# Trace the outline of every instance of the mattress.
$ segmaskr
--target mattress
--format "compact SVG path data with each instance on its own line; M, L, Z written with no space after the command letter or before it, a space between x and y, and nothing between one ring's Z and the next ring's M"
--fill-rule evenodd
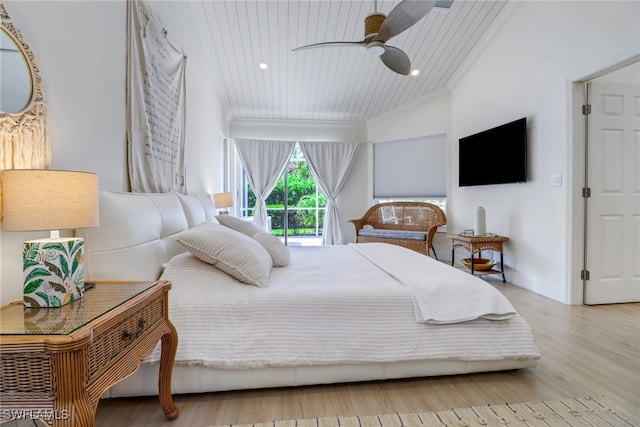
M215 369L246 370L285 367L343 365L406 362L429 360L487 361L535 359L539 357L532 332L527 322L515 313L502 320L477 319L443 324L427 324L416 321L414 296L409 286L357 250L361 245L323 247L291 247L291 265L272 270L268 286L261 288L243 284L188 253L177 255L166 265L162 278L172 282L169 313L178 332L179 342L176 358L176 366L202 366ZM414 254L440 271L436 276L441 276L443 267L459 280L466 280L479 291L484 287L494 288L483 281L419 254ZM160 359L158 348L147 361L155 363ZM363 244L391 246L395 250L413 252L396 246L380 244Z

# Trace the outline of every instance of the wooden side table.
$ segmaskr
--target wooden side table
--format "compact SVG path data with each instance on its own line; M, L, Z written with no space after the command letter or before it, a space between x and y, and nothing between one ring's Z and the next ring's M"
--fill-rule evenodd
M492 234L482 235L466 235L452 234L448 236L452 242L452 258L451 265L454 266L455 254L455 249L458 247L466 249L470 253L471 263L471 274L477 273L480 274L501 274L504 283L506 280L504 272L503 255L503 245L509 238ZM492 270L475 272L474 267L474 255L485 250L492 250L500 253L500 270L490 269Z
M100 283L86 292L84 298L58 308L24 308L22 301L14 302L0 308L0 422L10 419L29 419L43 421L54 426L85 427L95 426L95 416L100 397L105 391L137 370L141 362L151 354L159 340L162 344L159 381L159 398L161 406L167 418L176 418L179 412L171 396L171 378L178 337L175 329L168 317L168 293L172 283L165 281L154 282Z

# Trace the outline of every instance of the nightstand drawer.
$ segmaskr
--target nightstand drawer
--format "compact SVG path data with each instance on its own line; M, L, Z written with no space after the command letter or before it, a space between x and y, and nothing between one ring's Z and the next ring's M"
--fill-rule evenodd
M101 332L98 332L93 341L89 346L90 369L88 378L89 382L121 355L143 338L146 332L164 319L164 295L158 297L151 301L141 309L131 310L122 314L110 322L113 326Z

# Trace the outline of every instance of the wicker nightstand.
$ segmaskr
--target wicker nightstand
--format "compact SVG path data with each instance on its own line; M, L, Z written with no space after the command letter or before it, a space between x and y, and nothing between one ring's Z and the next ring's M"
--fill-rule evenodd
M470 270L472 274L501 274L504 283L506 280L504 272L503 255L503 244L510 239L507 237L495 235L470 235L450 234L449 237L452 242L452 258L451 265L454 265L456 247L460 247L465 249L471 254L471 266ZM493 269L486 271L474 271L474 255L485 250L491 250L500 253L500 271Z
M168 281L147 283L100 283L93 289L87 291L84 298L59 308L25 308L21 301L2 306L0 313L0 422L10 419L38 419L49 422L56 426L94 426L97 407L100 397L108 388L132 374L139 366L140 362L151 354L160 339L162 343L160 367L159 396L161 406L167 418L174 418L179 414L171 396L171 377L178 336L168 317L168 292L172 285Z

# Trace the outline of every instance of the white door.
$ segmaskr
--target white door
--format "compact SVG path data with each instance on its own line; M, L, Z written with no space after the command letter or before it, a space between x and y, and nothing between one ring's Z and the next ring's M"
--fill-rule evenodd
M614 83L596 80L590 83L590 95L591 113L588 117L588 138L587 147L588 186L591 190L591 196L587 201L587 244L586 269L590 273L585 288L585 303L597 304L640 301L640 72L637 76L637 83Z

